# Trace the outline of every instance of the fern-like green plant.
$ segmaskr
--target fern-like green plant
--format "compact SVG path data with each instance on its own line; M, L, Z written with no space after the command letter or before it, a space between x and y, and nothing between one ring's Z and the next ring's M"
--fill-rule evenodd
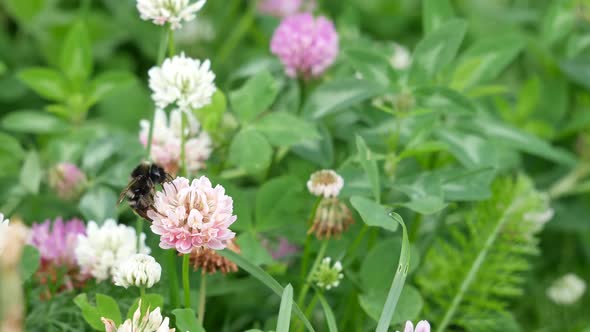
M425 306L425 315L438 332L457 326L463 329L481 332L481 324L475 323L502 316L509 299L521 295L521 287L525 279L524 273L530 269L528 258L538 252L537 241L534 236L541 228L540 222L533 217L547 208L547 203L542 194L536 191L529 179L522 176L515 179L506 178L496 181L493 185L491 199L477 204L465 213L465 221L448 227L448 233L438 240L427 253L420 271L417 275L416 280L426 301Z

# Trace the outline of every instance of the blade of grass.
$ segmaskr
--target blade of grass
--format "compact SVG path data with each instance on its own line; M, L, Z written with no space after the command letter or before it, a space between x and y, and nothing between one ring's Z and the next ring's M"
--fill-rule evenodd
M322 294L318 292L317 294L324 311L329 332L338 332L338 330L334 314L329 304L325 298Z
M402 235L402 245L398 267L390 289L382 312L377 325L376 332L387 332L391 322L398 301L405 282L409 267L410 253L410 246L406 227L401 218L394 218L390 213L390 217L399 222L402 227L403 234Z
M227 258L237 264L241 268L257 279L278 295L282 296L284 290L282 286L271 276L259 267L250 262L244 257L226 249L217 252L222 256ZM293 303L293 308L295 313L303 322L307 329L312 332L315 332L310 322L305 316L297 304Z
M290 324L292 307L293 303L293 288L289 283L284 289L282 296L278 318L278 320L276 332L289 332L289 328Z

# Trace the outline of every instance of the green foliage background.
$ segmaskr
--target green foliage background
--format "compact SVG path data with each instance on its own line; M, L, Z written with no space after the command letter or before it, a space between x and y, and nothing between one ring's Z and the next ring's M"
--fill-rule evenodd
M589 295L570 307L557 307L544 293L554 279L570 271L590 282L590 2L583 0L464 0L363 0L321 1L318 12L333 18L339 33L341 49L336 64L320 79L303 86L284 75L280 63L269 53L269 39L280 20L257 13L255 1L208 1L198 19L210 24L215 38L205 40L176 33L176 48L193 57L211 59L219 90L211 106L194 111L217 145L205 174L225 186L234 201L238 221L234 226L244 258L268 272L283 285L294 285L283 294L283 305L289 307L289 292L299 293L304 277L300 256L275 261L260 242L282 236L301 247L306 243L306 220L315 201L304 187L310 173L321 168L334 168L346 179L341 199L354 209L356 224L339 239L330 240L327 255L343 260L345 281L307 315L318 331L329 330L322 309L330 308L341 331L374 331L397 267L402 244L401 229L387 215L393 208L408 225L411 256L408 276L391 322L394 330L406 320L428 319L436 331L590 331ZM156 63L162 28L140 20L133 0L1 0L0 11L0 212L21 218L28 224L60 216L102 221L111 216L131 225L135 217L126 206L115 207L118 194L127 182L130 171L145 154L138 141L139 119L149 119L154 109L147 86L147 70ZM253 328L275 330L281 300L244 271L231 276L210 276L205 327L210 331L243 331ZM90 331L70 292L41 303L36 281L27 280L27 331ZM82 196L75 203L58 199L48 186L48 170L61 161L75 162L90 178ZM138 295L103 283L86 287L92 303L97 294L109 294L126 313ZM537 236L523 220L526 212L541 212L551 205L556 215ZM395 70L388 62L394 51L392 41L409 47L413 63L407 70ZM482 243L493 238L481 268L473 270ZM164 295L164 312L182 322L185 312L174 310ZM147 238L159 262L164 256L153 233ZM167 295L167 274L153 292ZM320 241L311 241L311 253L319 251ZM85 298L76 298L79 307L91 306ZM515 204L519 207L506 216L506 208ZM472 270L476 275L462 290ZM191 276L196 286L197 272Z

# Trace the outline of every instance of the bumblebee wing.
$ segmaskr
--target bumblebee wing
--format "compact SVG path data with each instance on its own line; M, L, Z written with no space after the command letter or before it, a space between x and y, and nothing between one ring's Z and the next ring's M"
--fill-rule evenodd
M124 200L127 193L131 188L134 185L143 177L141 176L137 176L139 177L132 178L132 179L128 184L122 191L120 194L119 198L118 203L119 204Z

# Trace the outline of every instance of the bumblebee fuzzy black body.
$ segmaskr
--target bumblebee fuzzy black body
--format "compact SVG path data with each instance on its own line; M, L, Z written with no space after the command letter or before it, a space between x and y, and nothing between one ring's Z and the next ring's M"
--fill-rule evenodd
M119 199L119 204L126 198L129 203L129 205L138 215L147 220L152 221L147 215L147 211L154 206L154 197L156 185L172 181L172 176L165 172L163 168L153 163L143 162L131 172L131 179L128 185L121 193Z

